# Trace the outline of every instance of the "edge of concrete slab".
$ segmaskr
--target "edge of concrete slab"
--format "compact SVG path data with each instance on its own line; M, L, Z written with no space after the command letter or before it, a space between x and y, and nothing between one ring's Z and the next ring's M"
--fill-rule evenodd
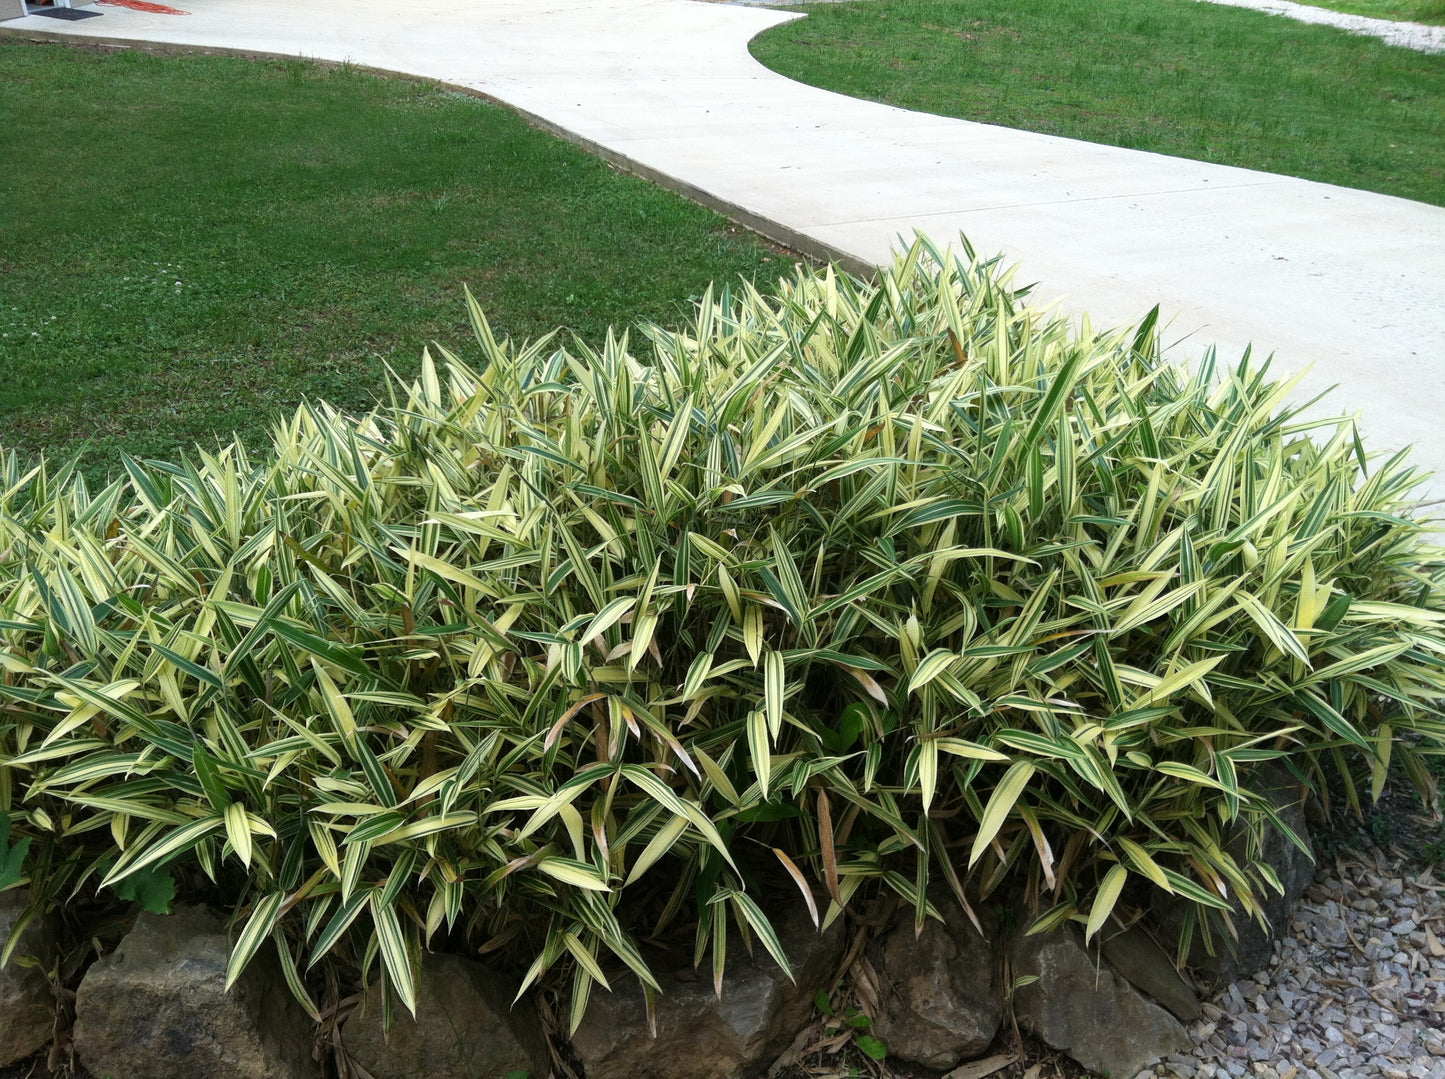
M727 199L654 168L485 91L439 79L372 65L348 63L293 54L218 46L186 45L104 36L79 37L62 32L0 25L0 36L69 46L138 51L159 55L213 55L255 60L301 59L327 67L348 66L357 70L421 84L441 86L508 110L539 130L561 139L607 162L614 168L669 190L705 207L775 243L819 262L832 263L854 275L868 277L880 267L773 219L754 213Z

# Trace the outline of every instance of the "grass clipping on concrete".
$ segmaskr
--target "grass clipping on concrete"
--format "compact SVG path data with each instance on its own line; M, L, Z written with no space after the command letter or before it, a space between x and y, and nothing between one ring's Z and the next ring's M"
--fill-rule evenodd
M1035 931L1075 920L1090 935L1168 892L1189 901L1215 947L1279 882L1254 856L1275 804L1250 792L1260 768L1284 766L1310 784L1335 776L1356 803L1378 795L1393 760L1432 798L1424 755L1441 752L1445 604L1440 566L1407 502L1417 475L1400 459L1370 460L1348 421L1307 420L1288 404L1290 388L1250 362L1185 370L1162 361L1153 324L1102 336L1031 311L995 267L919 243L874 282L805 269L767 295L746 287L707 294L682 330L643 323L600 346L501 339L474 305L475 356L430 355L390 404L358 419L321 406L297 410L260 453L237 446L171 463L124 462L124 476L104 487L8 457L0 468L0 788L38 909L99 887L220 898L236 919L232 979L261 947L279 949L292 990L314 1010L304 972L318 960L383 969L396 1001L411 1009L422 945L501 948L527 976L570 993L574 1023L605 964L653 981L639 940L681 931L714 978L746 939L787 963L771 922L779 902L805 904L821 922L885 889L930 917L940 887L966 906L1004 901Z
M750 45L754 56L774 70L812 85L901 107L1043 133L1289 175L1439 204L1445 203L1445 57L1385 45L1377 40L1258 12L1187 0L871 0L865 3L809 4L806 18L766 31Z

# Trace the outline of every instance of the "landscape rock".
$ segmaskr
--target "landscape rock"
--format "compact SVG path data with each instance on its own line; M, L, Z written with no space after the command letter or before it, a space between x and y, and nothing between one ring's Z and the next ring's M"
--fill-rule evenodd
M1126 929L1101 936L1101 952L1112 968L1134 986L1164 1006L1181 1022L1189 1023L1199 1019L1201 1012L1199 1000L1193 989L1180 974L1169 956L1138 923Z
M1193 1045L1185 1028L1163 1008L1147 1000L1106 965L1096 963L1072 930L1068 928L1015 941L1012 953L1012 972L1015 979L1037 975L1037 981L1017 989L1014 999L1016 1016L1021 1026L1056 1049L1065 1052L1087 1068L1118 1079L1131 1079L1148 1065L1166 1055L1187 1049Z
M417 1018L397 1008L391 1030L384 1033L379 993L369 993L367 1003L346 1021L341 1035L345 1049L377 1079L500 1079L522 1071L539 1078L548 1074L548 1055L537 1018L528 1006L511 1004L515 990L480 962L454 955L430 954L423 957L417 989Z
M55 942L53 920L37 919L26 926L9 963L0 972L0 1067L32 1055L46 1045L52 1036L54 1024L54 999L45 970L51 967L55 958ZM17 890L0 893L0 947L8 942L12 929L29 903L29 893ZM40 961L40 968L22 965L18 960L25 956L34 956Z
M736 944L729 952L720 1002L706 970L694 971L689 963L674 971L648 960L663 991L656 998L657 1038L649 1037L645 1002L636 978L624 971L611 978L612 992L594 988L591 1001L571 1044L590 1079L750 1079L765 1070L787 1047L811 1017L816 990L827 987L843 954L844 938L839 921L820 934L808 918L795 912L774 920L797 982L791 983L760 944L755 943L753 956Z
M307 1079L321 1074L311 1055L313 1022L290 996L272 951L263 948L229 994L223 989L230 946L224 922L204 907L189 907L168 915L142 913L115 951L94 963L82 981L77 994L74 1042L78 1056L93 1075L119 1079Z
M980 934L951 895L932 896L945 921L929 919L917 935L912 906L900 910L871 953L874 965L882 980L880 1014L874 1017L872 1029L888 1048L890 1056L944 1071L983 1052L993 1040L1004 1018L1004 998L996 926L984 922L989 938Z

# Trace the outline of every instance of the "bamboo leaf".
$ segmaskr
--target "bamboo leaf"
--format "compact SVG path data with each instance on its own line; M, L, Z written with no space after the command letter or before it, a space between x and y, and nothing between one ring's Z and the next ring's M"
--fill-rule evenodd
M771 739L777 739L782 727L784 697L786 689L786 674L783 654L770 650L765 656L764 675L765 692L764 696L766 717Z
M376 939L391 988L412 1016L416 1016L416 987L409 949L394 907L390 904L379 903L380 892L372 891L370 904Z
M224 814L225 830L232 847L245 867L250 868L252 849L251 834L244 804L233 802L226 806Z
M979 830L972 848L969 861L970 867L975 864L999 832L1012 809L1036 770L1035 766L1026 762L1018 762L1010 766L993 791L979 823Z
M227 966L225 988L228 992L240 977L261 945L273 933L285 895L279 892L273 892L259 900L231 952Z
M1103 926L1114 909L1121 894L1129 873L1122 864L1116 864L1106 874L1095 895L1085 929L1085 940L1090 940Z

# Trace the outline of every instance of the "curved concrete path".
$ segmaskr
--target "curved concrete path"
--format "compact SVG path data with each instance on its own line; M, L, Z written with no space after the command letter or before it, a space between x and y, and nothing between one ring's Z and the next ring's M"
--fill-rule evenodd
M632 170L661 180L801 249L868 263L884 262L897 238L923 229L942 241L964 231L982 254L1001 252L1021 265L1019 282L1038 281L1037 295L1092 314L1096 325L1136 320L1158 301L1186 356L1218 341L1222 358L1234 359L1250 341L1288 371L1312 365L1307 390L1339 385L1334 407L1360 413L1372 448L1417 447L1417 460L1445 476L1445 209L1321 184L903 111L806 87L761 68L746 51L750 37L794 15L780 11L690 0L469 0L443 7L383 0L169 0L193 11L183 18L102 6L105 17L70 23L34 16L4 24L8 30L82 38L175 43L346 61L451 82L495 97Z

